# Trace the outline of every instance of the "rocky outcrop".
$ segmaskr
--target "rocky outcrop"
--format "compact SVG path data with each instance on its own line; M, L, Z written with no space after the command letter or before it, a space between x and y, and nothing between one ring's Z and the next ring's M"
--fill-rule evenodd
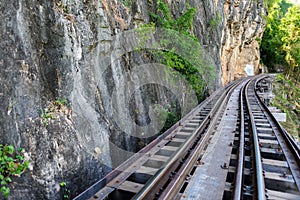
M263 18L266 12L262 1L248 0L250 1L231 0L227 0L224 4L224 14L225 20L223 32L221 53L222 73L222 83L225 84L233 80L246 76L245 67L252 67L255 73L258 74L261 67L260 66L259 42L262 37L263 32L265 27L265 23Z
M149 141L148 138L154 137L165 121L166 108L172 107L182 115L195 105L193 93L188 92L189 85L182 79L177 79L161 65L151 65L152 57L133 52L142 44L154 49L156 39L142 32L135 33L130 31L140 24L149 22L149 13L155 11L156 1L79 0L47 1L32 0L24 1L11 1L5 0L0 3L1 12L0 35L0 143L12 144L25 149L30 159L30 170L12 182L10 199L60 199L64 192L58 183L66 182L72 197L85 189ZM257 69L259 58L256 37L260 37L263 29L262 15L263 11L262 0L234 1L204 0L177 0L168 2L174 17L179 17L188 5L197 8L193 31L216 68L216 80L213 80L215 87L244 75L242 71L245 64L251 64ZM146 95L151 99L144 101Z
M1 20L0 87L0 142L6 144L13 144L18 147L24 147L30 159L30 171L23 175L21 179L16 178L10 186L11 192L10 199L60 199L63 192L59 186L59 182L66 182L68 188L72 188L72 192L81 191L108 172L110 159L108 143L108 132L104 122L97 119L96 110L84 105L84 97L89 95L90 91L96 91L91 82L94 75L85 61L83 57L88 55L90 41L95 40L98 33L92 34L93 28L98 29L108 26L108 22L99 19L105 15L102 5L98 3L88 5L74 1L67 2L53 1L1 1ZM68 101L67 105L61 106L54 102L60 97ZM110 36L110 32L104 33L100 37ZM90 19L90 24L87 18L98 17L97 19ZM97 139L92 138L97 133ZM83 12L83 7L88 8Z

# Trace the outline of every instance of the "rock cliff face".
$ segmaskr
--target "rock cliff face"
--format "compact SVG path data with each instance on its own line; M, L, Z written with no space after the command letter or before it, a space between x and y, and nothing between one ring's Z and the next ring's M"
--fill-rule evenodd
M222 75L222 83L225 84L233 80L246 76L245 70L244 70L247 65L253 68L255 73L259 73L260 66L259 43L263 33L265 26L263 18L267 12L264 8L263 1L257 1L253 0L247 1L234 0L234 1L227 0L224 4L224 12L225 20L223 32L222 45L221 51Z
M0 143L13 144L26 150L31 163L30 170L10 184L11 190L10 199L61 199L64 191L58 184L64 181L71 190L72 197L85 189L137 150L142 145L148 142L149 135L161 128L160 117L166 106L175 105L175 110L183 114L196 104L188 100L195 97L182 89L189 86L182 80L166 79L166 68L151 68L149 58L143 54L134 54L133 49L140 46L134 44L130 30L141 24L149 22L149 14L155 10L157 1L77 0L48 1L44 0L12 1L5 0L0 3L1 30L0 57ZM175 18L186 9L187 4L197 9L193 31L205 50L213 59L217 74L215 87L244 75L243 69L246 64L253 65L257 71L259 63L258 45L255 39L261 36L264 25L262 19L264 12L262 0L234 1L204 0L177 0L167 1ZM152 97L150 101L143 101L146 95ZM145 134L144 138L139 136L135 134ZM129 68L136 65L142 68Z

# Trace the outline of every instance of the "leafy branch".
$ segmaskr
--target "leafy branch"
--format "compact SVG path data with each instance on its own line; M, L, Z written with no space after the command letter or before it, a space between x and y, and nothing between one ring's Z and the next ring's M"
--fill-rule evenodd
M6 185L12 182L12 177L15 176L19 176L27 169L29 165L29 161L25 161L23 156L22 155L23 148L20 148L16 150L13 145L6 145L0 144L0 194L1 192L6 199L9 195L10 193L10 189Z

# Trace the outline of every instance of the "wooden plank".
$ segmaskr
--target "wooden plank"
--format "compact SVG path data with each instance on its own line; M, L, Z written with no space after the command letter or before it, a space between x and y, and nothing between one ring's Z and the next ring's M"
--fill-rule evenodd
M268 128L269 127L270 129L271 125L268 123L255 123L255 125L260 127L264 127Z
M298 188L294 180L292 175L288 174L283 175L283 174L272 172L265 172L264 174L265 180L265 184L267 189L268 189L285 192L289 192L298 191Z
M298 200L300 199L300 195L288 193L286 192L282 192L271 190L267 190L268 199L275 199L290 200Z
M177 151L178 147L170 146L165 146L162 148L162 150L175 151L173 152Z
M195 128L184 127L179 131L182 132L186 132L191 133L195 131Z
M265 116L263 113L255 113L253 114L254 118L258 118L262 119L266 117Z
M276 139L276 136L273 134L272 133L270 134L259 133L258 136L260 139Z
M269 159L262 159L262 163L263 167L264 170L269 172L286 173L288 170L288 165L286 161L282 161Z
M197 120L193 119L189 121L189 123L200 124L202 121L201 120Z
M224 191L232 191L232 183L228 182L225 182L225 186Z
M152 175L153 175L160 169L148 167L144 166L142 166L135 172L140 173L142 173Z
M276 149L270 148L263 148L265 147L261 148L261 152L263 153L274 154L278 154L279 153ZM281 153L282 155L282 152Z
M276 166L281 167L288 168L288 165L286 161L282 161L278 160L267 159L263 158L262 160L263 164Z
M252 113L255 114L263 114L261 110L254 110L252 107Z
M180 132L176 135L183 135L187 136L191 135L191 133L185 132Z
M229 166L228 168L228 172L235 173L236 173L236 168L232 166Z
M109 187L105 187L99 191L90 198L88 199L91 200L97 200L100 198L98 197L103 197L108 195L116 189L114 188Z
M244 161L251 162L252 161L251 156L245 156L244 159Z
M273 159L280 160L284 159L284 155L282 151L280 149L274 148L276 149L272 148L262 147L261 149L260 147L262 157L264 158Z
M164 164L166 162L155 160L154 161L151 157L148 161L143 164L143 166L154 168L158 168L157 169L161 168Z
M190 128L196 129L195 128L199 127L199 124L197 123L198 124L194 123L190 123L190 122L186 124L185 127Z
M196 116L191 119L193 120L199 120L201 121L205 118L203 116Z
M151 160L155 160L159 161L166 162L170 157L159 155L153 155L151 158Z
M273 131L273 129L272 128L258 127L257 128L258 132L261 133L272 133Z
M293 183L295 183L292 175L288 174L285 175L273 172L266 172L264 173L265 179L271 179L277 181L287 182L295 184Z
M262 115L257 115L253 117L256 119L266 119L265 115L264 114Z
M129 181L126 181L122 183L118 189L131 192L134 193L138 193L144 186L144 184L141 184Z
M175 142L182 143L186 141L186 139L178 138L175 137L170 141Z
M263 139L259 139L259 142L263 144L277 145L279 145L277 140L271 140Z
M270 122L268 120L264 118L265 119L256 119L253 121L258 122Z

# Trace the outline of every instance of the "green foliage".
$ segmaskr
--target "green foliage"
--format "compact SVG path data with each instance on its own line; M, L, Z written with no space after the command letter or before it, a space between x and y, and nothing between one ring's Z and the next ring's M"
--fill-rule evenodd
M282 18L281 23L279 26L279 30L281 31L281 39L283 43L282 47L284 52L285 52L285 61L287 62L288 66L285 71L288 76L292 76L296 78L297 82L298 81L300 80L299 74L300 74L299 64L300 66L300 7L299 7L294 6L289 8L284 18Z
M269 13L266 19L267 20L267 24L266 29L263 36L261 46L261 51L263 63L267 65L272 72L272 70L273 66L277 64L282 65L286 65L284 58L284 53L282 48L281 33L279 29L280 21L281 21L281 17L284 13L281 12L280 7L281 0L278 4L278 2L273 3L269 10Z
M66 182L62 182L58 185L60 185L60 187L65 187L66 186Z
M65 112L68 108L68 102L66 98L59 97L54 101L50 102L48 106L44 109L40 109L41 113L41 117L45 125L48 125L50 120L55 119L59 111L60 112Z
M287 122L282 123L288 132L289 132L293 135L298 137L300 120L300 89L299 91L300 71L299 67L300 61L300 7L288 3L284 0L273 0L272 3L269 7L269 13L267 18L267 24L261 45L261 52L263 63L272 71L273 66L282 66L284 71L284 75L277 76L274 88L275 97L272 103L272 105L277 107L286 113L287 117Z
M171 51L165 51L167 52L163 52L163 56L162 63L165 64L176 71L178 71L189 83L192 87L195 92L199 102L201 102L201 101L203 97L203 92L205 89L205 85L204 80L203 80L198 68L197 67L193 65L185 59L184 59L180 56L176 54Z
M299 138L300 128L300 83L290 78L289 79L287 78L283 75L277 75L276 79L274 83L273 92L275 96L275 97L271 103L271 105L276 107L286 113L287 117L287 121L285 122L281 122L281 123L284 127L290 134L296 138Z
M205 88L208 83L208 80L214 80L215 71L214 67L208 64L204 64L205 60L203 57L198 39L193 35L192 29L193 25L193 20L197 9L190 7L188 4L186 11L180 16L176 19L172 18L171 12L167 4L159 0L157 4L157 9L156 13L151 14L152 19L152 23L156 26L164 29L171 30L166 38L171 38L160 41L160 46L166 49L172 49L168 51L164 51L160 52L158 57L161 59L161 63L164 64L177 71L188 81L196 93L199 102L201 101L204 95ZM212 22L212 26L217 26L220 20L220 16L217 14ZM180 49L181 55L176 54L174 48ZM203 78L204 73L208 77L205 82ZM189 55L189 57L184 57L183 59L182 55ZM176 34L177 31L181 34ZM182 37L183 34L186 37ZM205 73L204 70L208 70ZM174 31L172 34L172 30Z
M29 161L24 161L24 157L22 155L22 148L17 149L17 150L11 145L6 145L0 144L0 191L6 199L9 196L10 190L6 185L12 182L12 177L15 176L19 176L27 169L29 165Z
M42 116L43 122L46 126L47 125L49 124L49 120L54 119L55 119L55 114L49 110L47 109L43 110L45 109L40 109L41 113L41 118Z
M157 13L151 13L150 16L152 17L152 21L159 27L178 31L182 34L186 35L194 39L194 41L198 39L192 35L194 34L191 34L191 31L193 23L193 19L195 15L196 11L196 9L189 6L186 7L188 7L186 11L180 16L176 19L173 19L169 8L168 5L160 0L158 0L158 4Z
M220 25L222 20L222 19L221 15L217 12L214 17L210 20L210 27L213 29L217 29L218 25Z
M62 182L59 184L62 192L62 199L66 200L70 199L70 195L71 193L70 189L67 188L67 183L63 181L64 182Z
M193 33L193 20L196 12L196 8L191 8L188 4L186 9L181 15L176 18L172 16L171 12L167 4L159 0L158 0L155 13L150 13L151 23L142 25L140 29L136 29L138 46L135 50L145 54L148 59L167 66L165 76L175 77L174 79L179 76L184 78L189 84L190 88L188 86L187 94L191 88L196 94L198 102L201 102L205 96L208 87L215 79L215 68L206 55L198 40ZM161 107L156 105L154 107L154 111L160 120L166 123L160 133L165 131L181 118L180 114L176 108L176 104L169 107ZM152 49L146 48L151 40L153 36L158 36L158 40L156 40L155 44L151 44ZM177 83L170 78L166 77L175 87ZM219 17L216 17L215 21L211 24L218 23Z
M154 104L154 111L158 117L158 121L164 122L164 126L160 131L160 133L164 133L167 130L174 124L178 121L180 120L180 113L177 113L175 105L171 106L172 105L162 106L158 104Z
M130 8L132 6L133 0L121 0L121 1L125 7L126 6L128 8Z
M279 4L283 1L281 0L264 0L264 4L267 9L268 10L272 10L272 8L275 4ZM284 2L286 1L284 0L283 0Z
M62 98L61 97L57 98L58 99L54 102L59 106L63 106L67 105L68 102L66 98Z
M58 9L56 10L62 13L67 13L68 11L67 5L65 5L62 1L58 0L55 0L55 5L56 7L54 8Z
M286 77L293 76L298 82L299 80L300 72L299 68L300 58L300 7L288 3L284 0L278 0L273 2L272 6L269 10L269 14L267 18L267 24L265 32L262 40L261 47L261 53L263 62L272 72L273 66L278 65L283 66Z

